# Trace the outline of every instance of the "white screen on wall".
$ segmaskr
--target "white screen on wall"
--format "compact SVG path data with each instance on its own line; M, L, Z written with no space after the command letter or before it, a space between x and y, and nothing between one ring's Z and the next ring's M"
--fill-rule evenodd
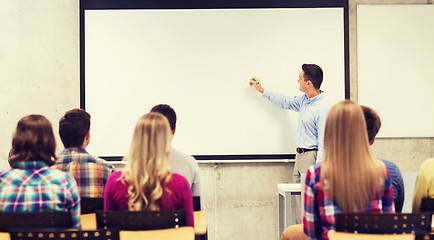
M381 118L382 125L377 137L434 137L434 113L433 109L434 99L432 92L434 88L434 6L430 5L360 5L357 10L358 66L358 89L359 103L370 107L376 110Z
M331 103L344 99L344 28L342 8L290 8L284 9L211 9L189 10L85 10L85 109L92 115L91 140L88 150L93 154L101 156L122 156L127 154L136 120L158 103L168 104L174 108L178 117L176 132L173 141L173 146L192 155L237 154L286 154L295 152L297 113L281 109L258 94L247 82L252 77L260 78L264 88L291 95L301 95L297 81L303 63L316 63L324 69L324 81L322 88Z

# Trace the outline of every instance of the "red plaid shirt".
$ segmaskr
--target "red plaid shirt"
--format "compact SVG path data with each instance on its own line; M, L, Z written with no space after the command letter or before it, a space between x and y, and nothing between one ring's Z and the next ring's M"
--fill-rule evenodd
M327 191L323 190L320 179L321 164L315 164L310 167L307 173L305 185L304 201L305 207L303 221L304 231L309 239L328 239L327 235L329 230L335 229L335 217L337 213L341 213L343 212L328 195ZM383 212L387 213L391 212L395 212L393 202L393 192L391 184L391 180L388 171L383 192L379 193L366 208L364 212Z
M104 193L105 185L109 176L114 170L113 166L109 164L103 159L91 155L81 148L67 148L61 152L59 158L53 168L55 168L69 173L76 180L79 191L81 197L103 197Z

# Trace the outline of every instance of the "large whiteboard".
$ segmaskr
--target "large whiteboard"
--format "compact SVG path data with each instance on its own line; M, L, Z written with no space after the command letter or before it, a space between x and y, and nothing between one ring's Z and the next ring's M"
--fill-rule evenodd
M382 126L378 136L383 137L434 137L434 96L433 92L434 85L434 6L430 5L359 5L357 11L358 78L359 98L359 103L376 109L382 121Z
M122 156L127 152L135 123L140 116L147 112L156 104L165 103L171 105L178 114L178 122L173 145L192 155L237 154L286 154L295 152L297 113L280 109L258 94L248 83L248 79L255 76L261 79L265 88L292 95L301 95L297 81L303 63L316 63L323 68L325 76L322 88L332 104L345 98L344 29L344 8L281 8L275 9L226 9L158 10L141 9L131 10L88 10L84 11L85 25L85 109L92 115L91 140L88 150L94 154L102 156Z

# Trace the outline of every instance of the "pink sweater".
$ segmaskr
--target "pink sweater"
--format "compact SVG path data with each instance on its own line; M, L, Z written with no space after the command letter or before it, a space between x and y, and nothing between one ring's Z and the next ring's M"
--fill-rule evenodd
M167 189L170 189L170 194L168 191L164 192L159 204L160 210L169 210L186 209L186 225L194 227L193 207L191 190L188 181L182 176L178 174L172 174L171 181L167 185ZM121 175L121 171L118 171L111 174L107 181L104 196L104 211L117 210L128 210L128 184L124 181L117 180Z

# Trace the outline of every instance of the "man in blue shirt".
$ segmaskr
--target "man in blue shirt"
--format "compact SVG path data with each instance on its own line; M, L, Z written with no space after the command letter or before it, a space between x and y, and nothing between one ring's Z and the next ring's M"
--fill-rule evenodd
M328 112L331 106L324 97L324 92L320 89L323 79L323 71L318 65L312 64L303 64L302 69L298 81L300 87L300 91L306 94L298 96L289 96L272 92L263 88L260 81L256 78L250 79L250 85L255 87L257 91L261 93L266 98L282 108L293 110L299 113L297 129L296 144L297 145L295 163L293 173L293 183L300 183L301 179L301 174L306 174L309 166L316 162L321 162L323 157L323 145L325 124ZM300 198L296 200L296 210L300 211ZM296 214L296 222L301 224L300 214Z
M404 185L402 175L400 170L397 165L392 162L386 160L382 160L387 168L392 181L393 194L393 198L396 212L401 212L403 207L405 193L404 195ZM365 106L361 106L362 110L363 110L367 127L369 142L371 146L374 142L375 138L381 127L381 121L379 116L376 111L370 108Z

